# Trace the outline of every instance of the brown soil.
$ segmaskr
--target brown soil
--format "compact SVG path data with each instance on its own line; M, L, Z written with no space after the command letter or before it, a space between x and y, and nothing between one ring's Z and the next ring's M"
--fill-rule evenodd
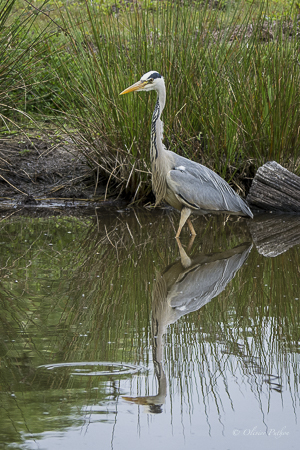
M28 140L23 138L18 139L0 139L0 204L23 205L35 205L56 200L68 203L80 200L81 204L103 201L105 197L105 185L102 179L97 181L96 173L88 165L86 159L71 146L58 143L54 145L37 139Z

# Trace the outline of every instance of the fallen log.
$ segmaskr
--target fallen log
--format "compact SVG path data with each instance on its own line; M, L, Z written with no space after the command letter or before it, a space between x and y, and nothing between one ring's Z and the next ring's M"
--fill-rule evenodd
M258 208L267 211L296 213L300 213L300 177L287 170L275 161L270 161L259 168L252 183L247 199L249 206L253 208Z

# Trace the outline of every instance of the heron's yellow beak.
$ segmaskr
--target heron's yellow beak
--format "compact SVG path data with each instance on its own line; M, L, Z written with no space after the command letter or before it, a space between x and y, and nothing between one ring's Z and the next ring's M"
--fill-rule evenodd
M149 401L148 397L132 397L122 396L123 399L130 402L142 405L148 405L150 403L151 405L151 396Z
M148 84L148 81L142 81L140 80L129 87L127 88L118 95L121 95L126 94L131 92L143 89L146 84Z

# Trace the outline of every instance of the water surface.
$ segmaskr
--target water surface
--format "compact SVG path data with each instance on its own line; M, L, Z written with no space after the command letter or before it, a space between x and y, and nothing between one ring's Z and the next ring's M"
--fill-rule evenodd
M298 427L300 355L299 335L300 219L295 216L260 216L251 221L220 217L197 218L194 223L197 234L194 242L190 242L187 229L183 231L179 244L174 238L179 217L168 210L119 210L112 213L99 209L78 217L67 216L59 210L52 214L3 212L0 217L0 306L1 310L0 337L0 448L23 449L148 449L152 448L193 449L233 449L298 448L300 435Z

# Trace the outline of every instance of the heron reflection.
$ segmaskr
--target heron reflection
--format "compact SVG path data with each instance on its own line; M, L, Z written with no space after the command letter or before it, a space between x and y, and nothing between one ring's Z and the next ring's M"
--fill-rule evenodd
M245 262L252 248L252 244L245 243L227 251L211 254L200 254L195 257L189 257L178 239L180 258L166 268L158 275L153 289L152 302L152 344L155 373L158 381L158 393L152 396L124 397L124 399L146 407L146 412L160 413L167 394L167 382L163 367L164 337L168 326L176 322L180 317L200 309L223 291Z

